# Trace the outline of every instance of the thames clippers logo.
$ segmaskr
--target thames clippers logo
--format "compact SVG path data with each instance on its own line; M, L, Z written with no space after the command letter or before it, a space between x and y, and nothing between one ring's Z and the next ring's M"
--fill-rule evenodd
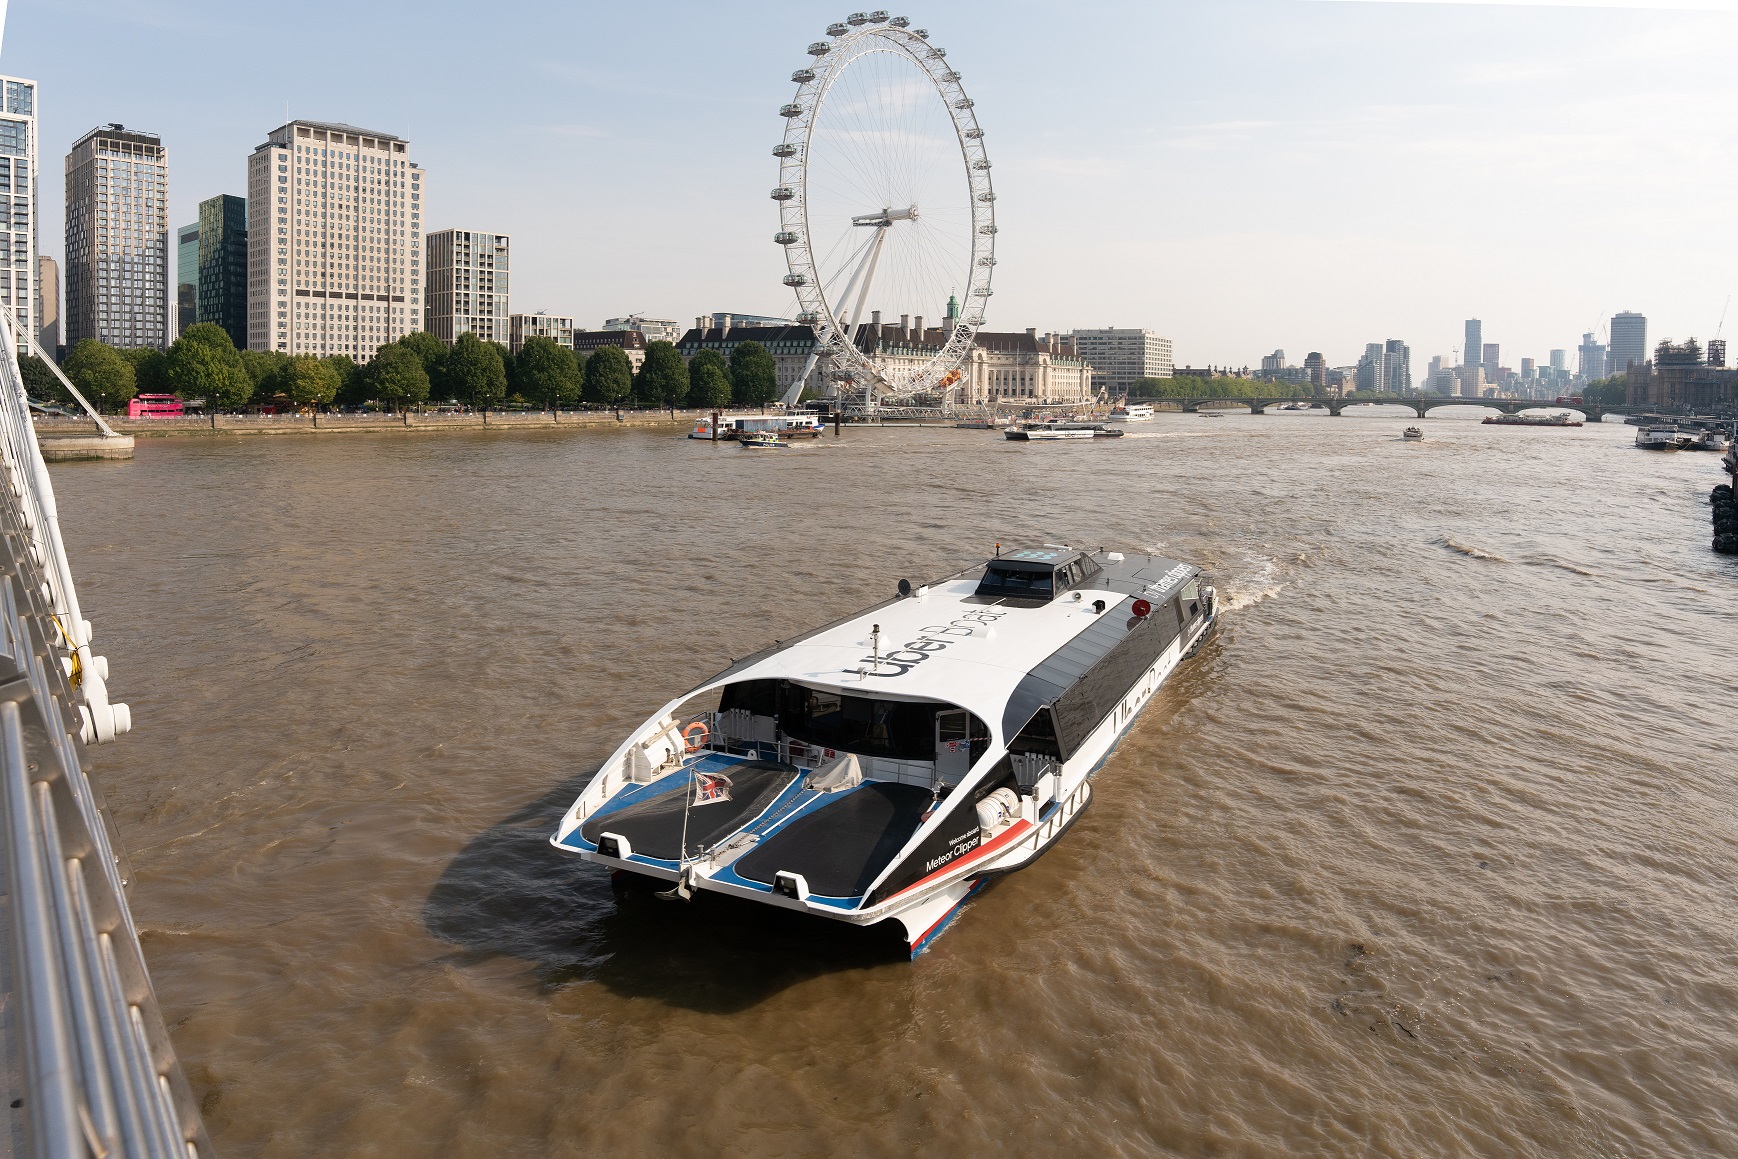
M922 627L918 636L884 655L863 657L863 674L870 677L893 678L906 674L934 655L965 638L973 636L978 629L992 625L1007 613L988 609L964 615L946 625Z

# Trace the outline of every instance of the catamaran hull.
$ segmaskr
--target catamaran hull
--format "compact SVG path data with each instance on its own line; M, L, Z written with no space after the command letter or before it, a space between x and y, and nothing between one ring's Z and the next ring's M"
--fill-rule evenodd
M1116 709L1100 721L1076 754L1061 766L1058 791L1040 806L1035 797L1021 798L1021 815L1001 830L984 836L980 846L875 905L861 909L841 909L822 899L793 897L710 875L717 867L700 862L685 874L674 865L660 865L610 856L600 849L574 849L556 844L563 852L613 869L661 879L674 885L685 876L688 890L712 892L863 927L897 920L912 957L923 953L966 903L986 882L1027 867L1055 845L1093 801L1093 778L1181 662L1195 655L1217 627L1217 608L1188 637L1178 637L1126 691Z

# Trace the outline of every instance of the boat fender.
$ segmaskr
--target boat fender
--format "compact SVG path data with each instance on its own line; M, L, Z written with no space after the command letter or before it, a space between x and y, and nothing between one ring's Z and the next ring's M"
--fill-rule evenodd
M686 750L691 753L698 751L705 746L709 738L709 730L703 722L696 721L685 728L682 733Z
M986 838L1011 823L1018 816L1020 808L1018 798L1013 789L1004 787L996 790L977 802L976 807L979 825Z

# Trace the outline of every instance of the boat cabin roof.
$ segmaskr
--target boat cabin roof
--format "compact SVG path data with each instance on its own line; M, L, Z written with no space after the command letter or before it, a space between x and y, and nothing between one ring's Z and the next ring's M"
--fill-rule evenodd
M934 583L740 661L693 691L754 679L782 679L816 688L833 688L854 695L899 700L922 699L958 705L1005 732L1005 717L1022 683L1061 652L1103 654L1142 622L1132 614L1135 600L1147 600L1155 613L1201 572L1195 566L1162 557L1045 547L1021 549ZM1051 581L1072 565L1080 575L1070 586L1042 599L985 595L982 580L989 571L1005 566L1010 573L1024 568Z

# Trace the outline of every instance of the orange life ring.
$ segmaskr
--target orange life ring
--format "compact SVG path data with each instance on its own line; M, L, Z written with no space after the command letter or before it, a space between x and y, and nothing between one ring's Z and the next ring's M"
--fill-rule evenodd
M709 737L709 728L702 722L696 721L685 728L682 733L687 751L694 752L704 746ZM699 732L698 740L695 739L695 729Z

